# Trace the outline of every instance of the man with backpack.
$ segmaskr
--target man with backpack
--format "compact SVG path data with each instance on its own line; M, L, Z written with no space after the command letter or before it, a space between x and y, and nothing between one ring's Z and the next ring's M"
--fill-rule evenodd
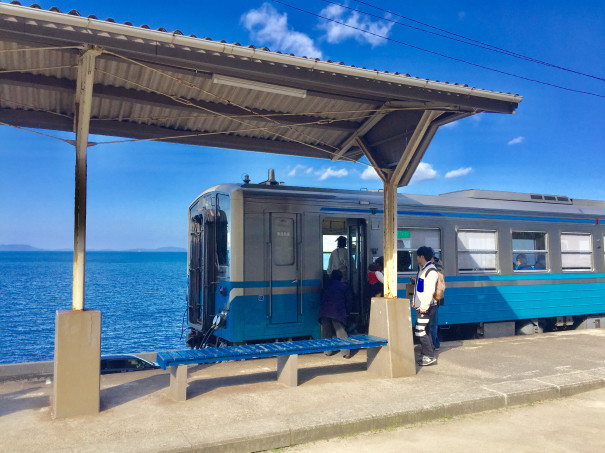
M426 246L422 246L416 251L419 268L415 283L413 306L417 311L415 330L415 335L418 339L421 346L421 357L418 363L422 366L427 366L436 364L437 360L434 356L434 347L429 328L430 319L437 307L437 303L434 297L437 288L438 274L434 264L431 261L434 255L432 248Z

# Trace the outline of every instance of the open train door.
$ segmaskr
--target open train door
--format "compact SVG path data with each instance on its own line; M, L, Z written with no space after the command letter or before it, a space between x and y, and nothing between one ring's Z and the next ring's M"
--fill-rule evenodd
M348 281L353 290L355 306L351 308L349 323L347 327L360 332L366 332L369 322L369 303L366 302L366 297L367 287L366 282L367 278L366 241L366 223L364 219L347 219L347 235L349 247L349 276Z
M332 217L323 219L322 226L323 260L324 280L330 279L327 273L330 254L336 247L336 241L339 236L347 237L348 262L346 280L354 292L354 303L350 310L347 328L349 333L366 332L369 319L369 301L365 302L367 290L366 286L367 274L367 256L366 249L367 225L365 219L351 218L336 218Z

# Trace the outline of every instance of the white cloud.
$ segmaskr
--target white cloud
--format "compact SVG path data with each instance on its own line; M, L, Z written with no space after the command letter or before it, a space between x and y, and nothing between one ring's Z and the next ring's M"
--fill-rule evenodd
M360 43L368 43L374 46L386 44L387 41L380 36L387 37L390 33L391 29L394 24L393 22L373 21L367 17L361 17L358 12L349 10L337 5L332 4L323 9L319 14L338 22L328 21L324 21L320 23L319 28L325 31L326 40L330 43L336 44L352 37Z
M453 178L465 176L469 174L472 170L472 167L467 167L465 168L458 168L460 169L450 171L445 174L445 178Z
M513 139L508 142L508 145L514 145L522 143L525 139L523 136L519 136L519 137Z
M319 176L319 180L322 181L332 177L342 178L343 177L348 176L349 172L345 169L341 169L337 170L332 168L333 167L330 167L326 169L322 169L315 172L316 175Z
M288 23L287 13L280 14L274 7L265 2L260 8L251 10L241 16L241 21L246 29L250 32L253 41L267 45L271 50L292 53L299 56L306 56L312 58L322 58L322 52L315 45L314 41L308 35L289 29Z
M308 174L310 169L311 170L313 169L311 168L306 169L308 168L306 166L298 164L293 169L288 172L288 176L290 177L294 177L299 170L301 171L305 170Z
M433 179L437 177L437 171L433 169L432 165L427 163L421 162L416 169L410 181L410 185L421 182L421 181Z
M380 178L373 167L367 167L361 174L361 179L364 180L380 180Z
M440 126L441 129L445 128L450 129L457 127L459 125L459 121L455 121L448 123L442 126Z

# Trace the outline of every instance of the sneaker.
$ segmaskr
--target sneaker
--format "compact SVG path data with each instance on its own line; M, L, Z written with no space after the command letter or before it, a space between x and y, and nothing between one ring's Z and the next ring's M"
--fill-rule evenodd
M427 360L431 357L424 355L419 355L416 361L419 364L423 362L423 360Z
M422 366L428 366L433 365L437 363L437 359L434 357L424 356L423 355L422 360L419 364Z

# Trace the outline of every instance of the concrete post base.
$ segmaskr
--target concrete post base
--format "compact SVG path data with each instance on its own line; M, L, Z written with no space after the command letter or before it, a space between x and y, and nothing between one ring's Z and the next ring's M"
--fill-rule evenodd
M367 354L367 363L368 371L378 376L390 378L416 375L416 368L410 307L409 299L372 298L371 303L369 334L388 339L387 347L368 349Z
M292 355L288 356L277 356L277 372L278 382L279 382L287 386L296 387L298 384L298 355Z
M170 393L172 398L176 401L186 401L187 397L187 391L188 367L187 365L169 366L170 374Z
M53 393L51 414L53 418L61 418L98 413L100 402L100 355L101 333L101 312L97 310L74 311L70 310L58 310L56 314L56 320Z

